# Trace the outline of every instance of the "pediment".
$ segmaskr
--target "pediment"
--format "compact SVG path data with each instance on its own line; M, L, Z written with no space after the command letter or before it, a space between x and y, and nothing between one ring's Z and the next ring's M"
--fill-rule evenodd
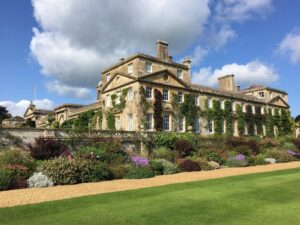
M155 72L144 76L138 79L143 81L155 83L162 84L169 86L173 86L181 88L189 88L189 85L172 73L171 71L167 70L163 70L161 71Z
M124 74L120 73L115 73L111 79L110 79L108 83L106 83L102 90L102 92L117 88L118 87L122 86L135 80L136 78L129 75Z
M268 103L274 105L282 107L289 107L289 105L282 97L278 96L274 98L269 101Z
M26 117L32 114L33 114L33 109L30 107L28 107L24 114L24 117Z

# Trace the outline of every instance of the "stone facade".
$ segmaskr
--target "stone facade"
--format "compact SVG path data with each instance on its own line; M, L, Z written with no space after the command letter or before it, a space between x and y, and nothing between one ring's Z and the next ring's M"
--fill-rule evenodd
M107 112L111 112L115 104L119 103L122 94L122 90L127 89L126 104L122 110L113 110L117 130L134 131L139 131L143 129L150 131L154 131L153 107L150 107L145 116L141 109L141 100L142 96L140 91L142 87L146 90L146 101L153 105L154 99L154 89L158 90L164 95L163 110L164 122L166 130L171 131L187 131L182 117L183 126L178 127L178 121L175 121L175 117L171 102L174 94L182 96L184 102L184 94L192 94L198 97L195 103L200 109L205 110L205 101L220 100L231 100L233 103L233 112L235 113L237 104L243 106L243 110L248 104L253 108L258 106L264 109L263 113L270 108L273 113L275 108L282 109L289 109L288 100L288 94L284 91L259 85L254 85L246 89L242 90L234 83L234 75L227 75L219 77L219 88L214 88L191 83L191 61L187 58L181 63L174 62L168 52L168 43L159 40L156 47L157 51L156 57L140 53L121 59L115 64L103 70L101 79L97 86L97 101L93 104L84 106L80 105L68 104L60 106L55 109L55 117L59 124L67 120L75 118L81 113L90 110L101 110L103 113L103 120L98 122L97 129L107 130ZM208 122L203 118L197 118L198 122L197 133L206 134L214 133L213 120L209 129ZM238 134L236 121L234 123L235 136ZM144 127L146 121L147 126Z
M24 119L27 121L31 121L32 125L33 126L37 128L43 128L47 127L48 123L48 115L53 114L54 114L54 111L52 110L37 109L35 105L32 102L24 114Z

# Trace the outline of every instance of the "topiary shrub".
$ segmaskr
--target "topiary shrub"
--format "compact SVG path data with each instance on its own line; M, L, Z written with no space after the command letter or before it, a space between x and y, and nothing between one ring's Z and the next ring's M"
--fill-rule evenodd
M124 177L124 178L129 179L138 179L154 177L155 176L153 171L150 168L146 167L132 167Z
M267 157L268 158L272 158L276 159L276 162L281 163L295 161L295 158L286 152L276 149L268 149L265 153Z
M183 171L189 172L194 171L200 171L201 169L201 168L198 162L194 161L190 159L185 159L181 160L178 164L178 167Z
M173 174L178 172L178 167L174 164L164 159L157 159L154 161L161 163L163 168L163 174L167 175L168 174Z
M41 172L37 172L39 173L34 173L27 181L29 188L40 188L53 186L53 183L51 179L50 179L45 175Z
M67 148L66 147L63 143L57 140L51 139L46 139L43 137L38 137L37 139L36 137L34 143L29 143L27 146L31 156L35 159L40 160L47 160L56 157L60 156Z
M0 168L0 190L6 190L10 188L13 182L13 174L11 170L3 168Z
M176 140L174 144L174 149L179 157L186 157L191 155L193 151L193 146L187 141L183 139L179 139L181 140Z

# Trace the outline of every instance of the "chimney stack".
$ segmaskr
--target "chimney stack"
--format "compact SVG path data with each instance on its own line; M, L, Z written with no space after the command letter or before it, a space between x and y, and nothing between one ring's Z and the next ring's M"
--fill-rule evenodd
M236 85L235 87L236 87L235 91L236 89L236 92L240 92L240 85Z
M168 43L164 41L158 40L156 44L157 48L157 58L158 58L163 61L167 62L171 61L170 60L168 53Z
M219 88L220 90L231 91L235 91L234 88L234 75L225 75L227 76L223 76L218 78Z

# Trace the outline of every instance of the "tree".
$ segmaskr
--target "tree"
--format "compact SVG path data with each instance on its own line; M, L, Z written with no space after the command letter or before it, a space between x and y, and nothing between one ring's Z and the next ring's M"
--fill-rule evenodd
M7 107L1 106L0 107L0 125L4 119L7 119L13 117L11 115L6 108Z

